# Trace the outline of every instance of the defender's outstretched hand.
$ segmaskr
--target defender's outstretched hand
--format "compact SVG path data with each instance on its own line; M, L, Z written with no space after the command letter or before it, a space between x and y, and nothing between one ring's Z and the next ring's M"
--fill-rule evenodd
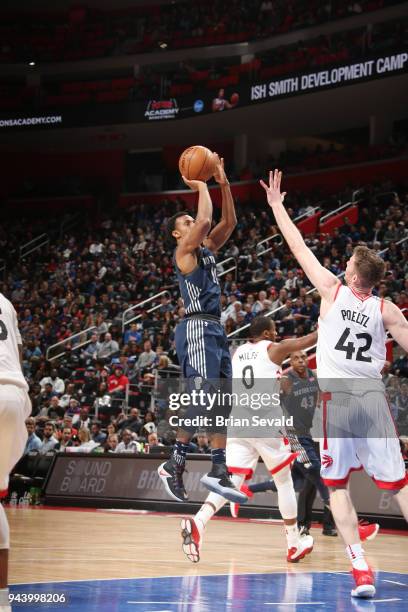
M286 195L286 192L281 193L280 188L281 186L282 172L277 170L269 172L269 186L262 180L260 180L260 184L264 189L267 195L267 200L269 205L273 208L274 205L282 203Z
M190 180L185 177L185 176L181 176L184 182L188 187L194 191L199 191L199 190L207 187L206 183L204 181L196 180Z
M229 183L228 179L225 172L224 165L224 158L220 158L217 153L214 152L213 154L216 161L215 170L213 175L216 182L221 185L228 185Z

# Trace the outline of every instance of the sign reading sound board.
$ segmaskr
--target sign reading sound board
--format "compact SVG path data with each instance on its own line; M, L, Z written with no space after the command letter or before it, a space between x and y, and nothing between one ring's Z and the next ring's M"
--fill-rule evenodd
M57 455L46 486L46 499L51 497L54 504L59 498L66 503L80 503L80 500L93 501L95 506L105 500L115 506L115 500L129 503L137 501L174 503L167 494L157 474L157 468L164 461L163 457L107 454L103 455ZM364 472L355 472L351 478L351 492L357 511L362 514L368 514L392 516L401 516L401 512L391 492L378 489ZM203 502L209 493L200 483L201 476L210 470L211 466L210 458L189 456L188 461L188 469L184 477L185 485L191 502ZM248 507L278 507L277 494L272 492L257 493L247 502ZM258 483L271 478L263 463L259 462L251 483ZM313 506L317 509L323 508L318 495Z

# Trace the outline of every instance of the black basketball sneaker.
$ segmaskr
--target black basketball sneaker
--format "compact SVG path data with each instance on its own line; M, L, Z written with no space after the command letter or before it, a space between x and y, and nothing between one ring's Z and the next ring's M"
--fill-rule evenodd
M168 494L175 500L180 502L184 502L188 500L188 496L185 490L183 480L184 466L180 466L170 459L158 467L158 474L163 483Z
M217 464L214 463L210 472L202 477L200 480L203 485L209 490L220 495L231 502L241 504L248 502L248 496L244 493L236 488L231 479L225 463Z

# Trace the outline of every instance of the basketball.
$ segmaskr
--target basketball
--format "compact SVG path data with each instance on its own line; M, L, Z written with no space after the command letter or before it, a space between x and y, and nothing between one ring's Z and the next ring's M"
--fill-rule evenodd
M181 174L190 180L195 180L208 181L213 176L215 169L215 162L213 152L205 147L199 145L195 145L184 150L179 159L179 169Z
M233 93L231 96L230 101L231 105L236 106L238 104L239 100L239 94L237 93Z

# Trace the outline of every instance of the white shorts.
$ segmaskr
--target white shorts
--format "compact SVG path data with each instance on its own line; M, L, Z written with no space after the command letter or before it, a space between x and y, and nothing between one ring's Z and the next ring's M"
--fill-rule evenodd
M21 457L23 453L28 436L25 421L27 417L31 414L31 402L26 390L15 385L9 384L0 384L0 497L4 497L7 493L9 475L12 469Z
M373 393L367 405L367 399L351 396L349 400L344 401L344 394L334 394L322 409L326 412L323 429L324 437L320 441L321 469L321 475L326 486L335 486L346 485L352 471L364 469L380 489L398 490L408 484L408 479L396 429L385 397ZM358 430L359 435L355 437L348 437L347 432L352 434ZM340 409L335 417L331 418L332 411ZM380 432L384 432L384 437L378 437ZM369 423L376 423L371 429ZM367 436L360 435L366 430ZM344 403L340 406L340 396Z
M228 438L226 448L226 461L229 471L234 474L241 474L245 475L245 480L249 480L252 476L256 468L260 456L262 458L268 470L273 475L295 460L297 453L291 453L290 444L285 442L284 438Z

